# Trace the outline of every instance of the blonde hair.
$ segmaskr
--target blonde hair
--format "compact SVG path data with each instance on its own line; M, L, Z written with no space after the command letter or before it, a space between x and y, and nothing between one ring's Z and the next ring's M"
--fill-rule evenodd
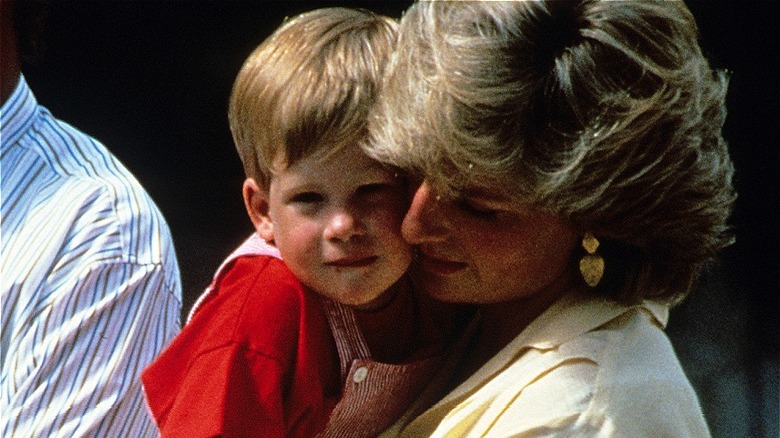
M598 291L619 301L634 302L646 298L675 302L687 295L702 265L733 240L726 225L735 197L731 182L733 169L721 131L725 116L726 74L712 71L698 44L698 31L693 16L682 1L579 1L459 2L419 2L401 20L399 41L370 129L372 136L369 152L375 158L421 174L443 195L454 196L467 185L496 188L529 205L561 216L580 229L590 231L600 238L608 269Z
M330 152L365 138L368 109L373 105L385 63L393 49L397 33L397 22L366 10L342 8L325 8L304 13L286 21L248 57L236 78L230 98L229 123L235 144L247 175L266 188L270 182L274 159L280 155L288 166L301 158L321 151Z

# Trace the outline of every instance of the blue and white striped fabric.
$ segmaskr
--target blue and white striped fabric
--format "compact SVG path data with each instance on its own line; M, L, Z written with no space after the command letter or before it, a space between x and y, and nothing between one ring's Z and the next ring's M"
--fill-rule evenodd
M156 436L157 431L148 415L139 379L141 372L178 332L181 301L180 276L168 227L156 206L132 175L97 141L55 118L37 102L22 75L16 88L0 111L0 257L1 331L0 432L1 437L69 437L80 436L121 437Z

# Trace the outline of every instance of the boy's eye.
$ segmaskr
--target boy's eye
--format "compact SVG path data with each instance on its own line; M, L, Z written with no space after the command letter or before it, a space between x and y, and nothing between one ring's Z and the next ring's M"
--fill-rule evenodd
M321 194L314 192L305 192L296 194L290 198L289 202L293 203L304 204L311 204L320 202L325 198Z

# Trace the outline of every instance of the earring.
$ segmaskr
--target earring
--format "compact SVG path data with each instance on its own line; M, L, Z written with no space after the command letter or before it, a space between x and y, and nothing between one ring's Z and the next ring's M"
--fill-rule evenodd
M599 242L590 232L586 232L583 237L582 242L582 246L587 253L581 259L579 265L580 271L585 282L591 287L596 287L603 276L605 264L603 257L596 253L599 246Z

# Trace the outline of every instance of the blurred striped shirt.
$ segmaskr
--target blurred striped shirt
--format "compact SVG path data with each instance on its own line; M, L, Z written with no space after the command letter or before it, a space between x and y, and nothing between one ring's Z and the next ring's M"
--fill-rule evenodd
M168 226L156 206L132 175L97 141L55 118L37 102L22 75L14 91L0 111L0 267L1 323L0 432L1 437L156 436L156 429L147 412L140 384L140 373L178 332L181 301L180 277Z

